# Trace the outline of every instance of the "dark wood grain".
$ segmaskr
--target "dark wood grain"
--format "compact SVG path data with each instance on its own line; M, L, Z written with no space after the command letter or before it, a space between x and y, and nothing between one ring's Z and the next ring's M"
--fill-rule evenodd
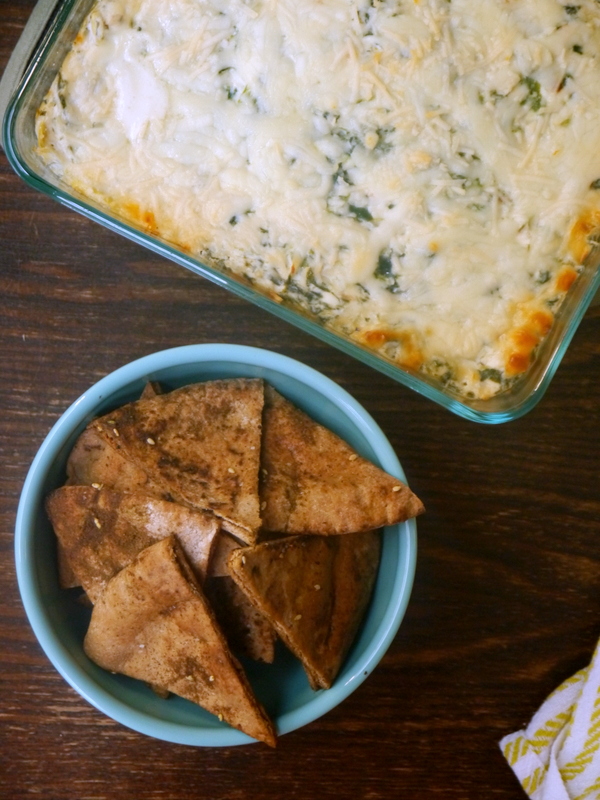
M0 461L0 797L15 800L39 796L59 800L135 798L139 800L281 798L405 798L457 800L517 800L524 795L498 750L498 739L522 726L558 684L588 662L600 632L600 495L598 487L600 388L600 312L588 312L544 400L525 418L500 426L484 426L462 420L385 377L212 284L65 209L23 184L0 154ZM260 745L223 749L190 748L147 739L110 721L81 699L53 669L33 636L21 604L14 568L13 531L18 498L28 467L51 425L77 396L106 373L139 356L171 346L217 341L269 347L317 368L346 388L376 419L396 449L411 484L428 508L419 522L419 552L415 586L406 617L385 658L366 682L338 708L301 730L282 737L276 752ZM32 0L3 0L0 16L0 70L4 66L33 5Z

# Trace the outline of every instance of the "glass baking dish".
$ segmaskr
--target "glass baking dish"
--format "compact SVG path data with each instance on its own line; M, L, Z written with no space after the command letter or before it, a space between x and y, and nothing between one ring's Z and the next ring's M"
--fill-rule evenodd
M41 191L71 209L210 280L357 359L464 418L481 423L501 423L515 419L530 411L543 396L584 314L600 285L599 259L591 259L568 293L549 332L539 345L529 368L508 390L485 400L471 399L454 393L429 376L402 367L344 335L329 329L307 313L270 298L239 277L219 268L201 262L175 246L151 234L82 196L60 182L36 154L35 116L37 110L94 0L66 0L57 9L8 104L3 124L3 144L8 160L19 176L30 186Z

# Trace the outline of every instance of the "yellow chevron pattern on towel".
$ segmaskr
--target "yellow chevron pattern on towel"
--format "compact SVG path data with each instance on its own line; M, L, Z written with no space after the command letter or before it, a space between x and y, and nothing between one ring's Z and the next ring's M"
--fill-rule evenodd
M600 697L598 697L594 704L594 710L590 719L591 724L588 731L583 749L574 760L563 766L560 771L564 779L568 781L573 779L577 775L581 774L584 770L592 761L596 752L600 747Z
M523 779L522 784L525 791L531 796L540 786L546 774L546 770L542 767L538 767L532 774Z
M524 729L503 737L500 743L502 753L530 800L600 800L600 639L596 644L594 655L588 667L582 669L566 680L548 696Z
M508 763L512 766L530 750L532 750L539 754L550 746L558 731L562 729L569 720L571 716L571 707L568 711L559 713L556 717L547 721L542 727L537 730L531 738L525 735L519 735L514 738L506 738L502 747L502 751Z
M600 777L594 783L594 784L588 787L581 793L573 797L573 800L597 800L600 796Z
M502 750L503 753L510 766L514 766L519 759L528 752L531 746L529 741L523 734L516 737L517 738L505 740Z
M551 719L546 722L543 727L536 731L530 739L531 746L538 754L548 748L558 733L570 719L572 714L572 708L569 708L566 712L561 712Z
M551 693L524 729L503 737L500 747L504 757L531 800L600 800L600 640L596 646L594 656L588 667L580 670Z
M547 700L549 700L575 684L582 682L586 679L590 669L589 666L581 669L575 674L564 681L548 696Z

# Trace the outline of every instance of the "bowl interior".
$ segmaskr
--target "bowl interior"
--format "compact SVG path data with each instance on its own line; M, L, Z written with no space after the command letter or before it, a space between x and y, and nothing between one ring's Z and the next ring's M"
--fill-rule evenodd
M87 659L82 646L90 611L78 601L78 591L59 588L54 534L42 506L47 493L64 483L66 459L78 435L92 418L139 396L147 380L158 380L168 389L198 381L229 377L262 377L320 423L332 429L363 455L400 479L406 479L393 449L370 415L339 386L310 368L291 359L254 348L216 344L177 348L142 358L110 374L82 395L63 415L49 433L32 464L23 488L17 517L15 543L18 582L26 613L40 644L57 670L86 700L113 719L139 732L176 743L212 746L242 744L253 740L191 703L175 696L163 701L142 682L106 672ZM313 692L299 662L280 645L273 665L243 661L256 694L275 721L281 735L320 717L348 696L367 676L382 657L398 629L411 593L416 557L416 524L413 520L384 530L381 563L373 597L359 634L332 689Z

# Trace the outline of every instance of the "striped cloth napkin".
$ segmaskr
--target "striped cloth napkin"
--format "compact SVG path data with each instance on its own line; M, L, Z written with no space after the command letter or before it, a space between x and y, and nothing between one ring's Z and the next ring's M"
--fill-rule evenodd
M501 751L531 800L600 800L600 645L599 641L590 665L567 680L546 699L524 730L505 736L500 742Z

